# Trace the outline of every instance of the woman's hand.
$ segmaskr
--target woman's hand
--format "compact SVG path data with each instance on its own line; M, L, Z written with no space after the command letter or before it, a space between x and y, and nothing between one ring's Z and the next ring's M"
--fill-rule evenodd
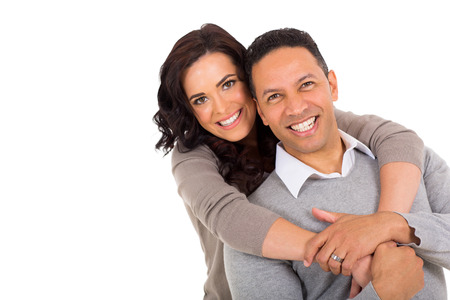
M313 215L319 220L333 224L309 240L306 246L304 262L305 266L310 266L315 257L316 260L324 271L331 271L336 275L341 273L346 276L351 275L353 267L358 260L373 253L378 245L389 240L389 231L382 213L367 215L354 215L329 212L313 208ZM332 253L333 254L343 259L342 263L331 258Z
M371 254L360 259L356 262L352 271L352 275L354 280L363 288L367 286L372 279L371 267L372 263L373 256Z
M354 298L361 290L367 286L372 279L371 267L372 263L372 255L368 255L358 260L354 265L352 272L352 287L350 295L350 298Z

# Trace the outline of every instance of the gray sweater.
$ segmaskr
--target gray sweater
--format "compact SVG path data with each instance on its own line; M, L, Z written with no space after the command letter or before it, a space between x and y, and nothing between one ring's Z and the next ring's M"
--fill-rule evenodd
M328 225L315 219L311 214L312 206L331 211L358 214L370 214L377 210L379 195L379 175L377 161L356 150L356 163L348 176L331 179L308 179L302 187L297 198L293 197L275 171L249 198L250 202L268 208L300 227L316 232L321 231ZM324 272L317 263L306 269L301 262L274 260L246 254L225 246L224 254L226 273L234 300L245 299L347 299L350 291L351 277ZM427 151L424 177L410 213L404 215L410 225L416 229L416 234L421 240L421 246L413 245L417 253L424 258L425 287L413 299L447 299L445 280L442 267L436 266L450 266L450 189L450 172L445 163L431 151ZM371 284L354 299L379 299ZM427 197L427 191L441 193L432 197Z
M192 223L200 238L200 242L205 255L208 276L204 287L205 293L205 299L231 299L223 267L223 242L238 250L255 255L261 255L263 242L270 227L279 215L265 208L249 203L245 195L226 183L218 171L220 162L208 147L202 146L190 151L179 145L173 150L172 159L172 171L178 187L178 191L184 202ZM372 115L357 116L349 112L343 112L336 109L335 113L339 128L358 139L369 147L378 158L380 167L388 162L401 161L410 162L422 168L423 164L423 142L416 134L400 125Z

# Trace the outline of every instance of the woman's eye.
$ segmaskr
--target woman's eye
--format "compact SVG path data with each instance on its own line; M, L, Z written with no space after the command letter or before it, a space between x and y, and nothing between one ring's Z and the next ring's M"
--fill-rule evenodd
M231 87L235 84L235 80L230 80L226 82L223 84L224 89L227 89Z
M193 101L194 106L195 105L199 105L203 104L207 101L209 100L204 96L202 97L198 98Z

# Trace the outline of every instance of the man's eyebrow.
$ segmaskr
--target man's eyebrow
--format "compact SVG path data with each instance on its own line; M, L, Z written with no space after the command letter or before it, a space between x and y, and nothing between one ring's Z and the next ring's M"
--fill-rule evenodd
M309 73L305 75L300 77L294 84L295 86L299 84L305 80L311 78L316 78L315 74ZM274 92L278 92L283 89L278 89L270 88L272 89L267 89L263 91L262 97L264 97L266 94Z
M281 90L279 89L267 89L263 91L262 97L264 97L266 94L275 92L279 92Z
M230 77L235 76L237 75L235 74L228 74L224 76L216 85L216 87L218 87Z
M315 78L317 77L313 74L309 73L299 78L295 83L295 85L297 85L304 81L306 79L311 78Z

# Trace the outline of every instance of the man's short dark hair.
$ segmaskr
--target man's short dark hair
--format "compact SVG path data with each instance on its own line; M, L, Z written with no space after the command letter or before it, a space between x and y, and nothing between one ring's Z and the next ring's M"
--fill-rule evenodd
M322 69L325 75L328 76L328 67L319 50L316 43L307 32L291 28L285 28L283 29L273 30L265 33L255 39L253 43L247 48L245 68L247 77L249 82L250 90L254 98L256 99L255 90L252 77L252 69L255 64L272 51L282 47L304 47L316 58L317 62Z

